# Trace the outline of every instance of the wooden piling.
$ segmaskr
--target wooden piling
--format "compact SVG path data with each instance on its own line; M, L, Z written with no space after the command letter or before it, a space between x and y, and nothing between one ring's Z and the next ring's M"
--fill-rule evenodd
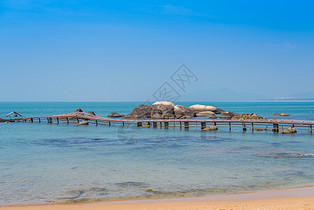
M153 128L157 128L157 122L153 122Z
M69 119L70 118L66 117L67 124L69 124Z
M184 122L185 129L189 129L189 122Z
M311 134L312 132L312 125L310 125L310 130L309 130Z
M243 132L245 132L247 130L246 125L244 122L242 124Z
M169 127L169 122L164 122L164 126L167 130Z
M273 126L273 132L278 133L279 131L279 125L276 123L274 123Z
M231 122L229 122L229 131L231 131Z
M38 122L41 123L41 118L38 118Z
M137 122L137 127L142 127L142 122Z
M254 123L251 123L252 132L254 132Z
M206 122L201 122L201 129L202 129L206 128Z
M96 119L95 122L96 126L98 126L98 121Z
M56 121L57 119L57 124L59 124L59 118L57 116Z

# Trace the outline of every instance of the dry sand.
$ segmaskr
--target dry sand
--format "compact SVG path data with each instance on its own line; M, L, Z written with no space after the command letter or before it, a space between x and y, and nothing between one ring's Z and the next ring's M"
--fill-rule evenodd
M283 190L277 190L243 194L225 195L201 197L195 198L170 199L154 200L135 200L125 201L103 202L83 204L59 205L43 205L21 206L0 207L0 210L15 210L19 209L24 210L60 210L58 209L67 210L103 210L101 209L110 210L162 210L166 209L173 210L188 210L227 209L289 209L293 210L306 209L314 209L314 187L307 187L303 188L299 188Z

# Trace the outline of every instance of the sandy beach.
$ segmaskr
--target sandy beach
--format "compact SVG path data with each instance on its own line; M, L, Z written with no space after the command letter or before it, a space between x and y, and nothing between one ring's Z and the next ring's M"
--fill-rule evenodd
M151 200L136 200L116 201L104 202L88 203L64 205L58 204L37 205L17 206L6 206L0 207L1 210L54 210L58 209L71 210L81 210L85 209L94 210L106 209L111 210L115 210L119 209L126 210L158 210L164 209L179 210L187 209L191 210L210 209L294 209L314 209L314 186L309 187L267 191L243 194L223 195L189 198L173 199Z

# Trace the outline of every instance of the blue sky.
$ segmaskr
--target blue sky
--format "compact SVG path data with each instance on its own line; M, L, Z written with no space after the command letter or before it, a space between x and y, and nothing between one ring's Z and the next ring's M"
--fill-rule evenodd
M0 4L0 66L1 80L0 84L1 94L0 101L135 101L146 100L165 82L171 82L170 77L183 63L197 75L198 80L189 86L185 92L180 92L180 100L214 101L261 100L301 95L314 98L314 1L309 1L204 1L147 1L70 0L66 1L56 0L41 1L37 0L2 0Z

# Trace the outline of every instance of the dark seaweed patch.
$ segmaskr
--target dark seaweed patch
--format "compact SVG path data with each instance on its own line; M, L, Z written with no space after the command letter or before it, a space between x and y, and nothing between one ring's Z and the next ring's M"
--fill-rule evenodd
M122 182L114 184L117 185L119 187L126 188L135 187L140 188L144 187L148 187L149 185L145 183L141 182Z

